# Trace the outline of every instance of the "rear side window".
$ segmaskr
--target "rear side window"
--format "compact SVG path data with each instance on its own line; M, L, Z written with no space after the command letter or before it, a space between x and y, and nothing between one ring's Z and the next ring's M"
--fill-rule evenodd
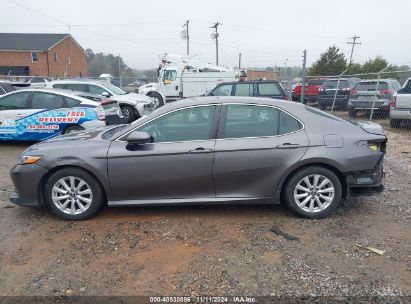
M27 99L30 93L28 92L19 92L21 93L17 93L6 96L0 99L0 110L10 110L25 109L27 106Z
M262 96L280 95L284 95L283 94L278 84L274 83L258 83L258 87L259 95Z
M362 82L358 83L355 87L355 90L360 91L375 91L377 88L377 82L375 81L371 82ZM388 89L388 85L387 82L379 82L378 87L379 90L386 90Z
M33 94L31 105L31 108L36 109L55 109L62 108L63 106L63 100L62 96L59 95L40 92Z
M51 87L55 88L60 89L65 89L67 85L65 84L55 84Z
M233 88L233 85L231 84L227 84L225 85L221 85L217 87L212 91L210 95L213 96L231 96Z
M84 84L67 84L66 83L65 88L70 90L82 92L86 92L86 85Z
M65 98L67 105L69 108L74 107L80 104L82 102L80 101L72 98L66 97Z
M90 94L101 95L102 95L103 92L107 92L107 90L98 86L94 85L88 85L88 91Z
M235 96L253 96L253 84L245 83L241 84L236 84L235 91Z
M256 137L262 137L280 135L296 131L301 129L301 125L297 120L281 110L272 107L248 105L227 105L227 110L226 123L224 129L224 138L231 138Z

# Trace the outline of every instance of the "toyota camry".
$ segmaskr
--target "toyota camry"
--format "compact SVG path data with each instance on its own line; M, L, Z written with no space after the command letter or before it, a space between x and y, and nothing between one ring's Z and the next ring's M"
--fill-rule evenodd
M10 170L15 190L10 196L11 202L24 206L45 206L58 217L70 220L88 219L104 206L124 206L178 204L225 204L229 203L258 204L263 203L272 204L282 202L299 215L309 218L322 218L336 210L343 198L348 198L354 193L374 193L382 190L383 160L387 140L380 125L368 122L349 122L302 104L273 99L245 97L218 97L214 96L183 100L168 104L129 125L121 125L60 136L31 146L21 154L19 162Z

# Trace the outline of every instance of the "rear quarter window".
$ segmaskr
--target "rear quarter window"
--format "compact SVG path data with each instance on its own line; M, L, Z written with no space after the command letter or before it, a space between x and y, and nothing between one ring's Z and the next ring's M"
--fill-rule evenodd
M281 87L276 83L258 83L258 87L259 95L262 96L280 95L284 95L283 94Z

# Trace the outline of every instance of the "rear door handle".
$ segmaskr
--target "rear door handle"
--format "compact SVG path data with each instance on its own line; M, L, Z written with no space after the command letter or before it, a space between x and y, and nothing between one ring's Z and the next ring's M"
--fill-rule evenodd
M188 152L192 154L199 153L210 153L214 151L211 149L205 149L202 147L200 147L193 150L191 150Z
M276 146L276 148L281 149L295 149L301 147L300 145L296 144L289 143L286 143Z
M19 113L15 115L18 117L22 117L26 115Z

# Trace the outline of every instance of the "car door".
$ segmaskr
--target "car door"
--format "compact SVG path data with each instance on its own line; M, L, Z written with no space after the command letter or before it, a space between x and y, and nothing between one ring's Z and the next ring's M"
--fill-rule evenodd
M15 92L4 96L0 98L0 139L19 139L19 137L23 131L24 127L20 125L20 121L27 115L27 108L30 92Z
M152 143L135 146L131 146L125 141L124 136L117 140L113 141L108 152L108 171L110 183L116 200L124 201L131 200L147 200L208 198L215 197L212 169L215 144L213 133L215 133L220 107L216 105L207 105L203 106L195 106L173 111L152 120L136 128L136 130L149 133L153 139Z
M273 196L280 178L286 169L300 159L307 149L308 139L301 122L281 109L271 106L236 104L228 104L222 108L221 119L216 142L213 172L217 198L265 198Z
M254 95L254 87L252 83L238 83L235 85L235 89L233 93L234 96L248 96L250 97Z
M266 97L280 99L284 99L285 97L284 91L282 89L278 83L272 82L260 82L262 83L257 83L257 86L258 96L262 97Z

